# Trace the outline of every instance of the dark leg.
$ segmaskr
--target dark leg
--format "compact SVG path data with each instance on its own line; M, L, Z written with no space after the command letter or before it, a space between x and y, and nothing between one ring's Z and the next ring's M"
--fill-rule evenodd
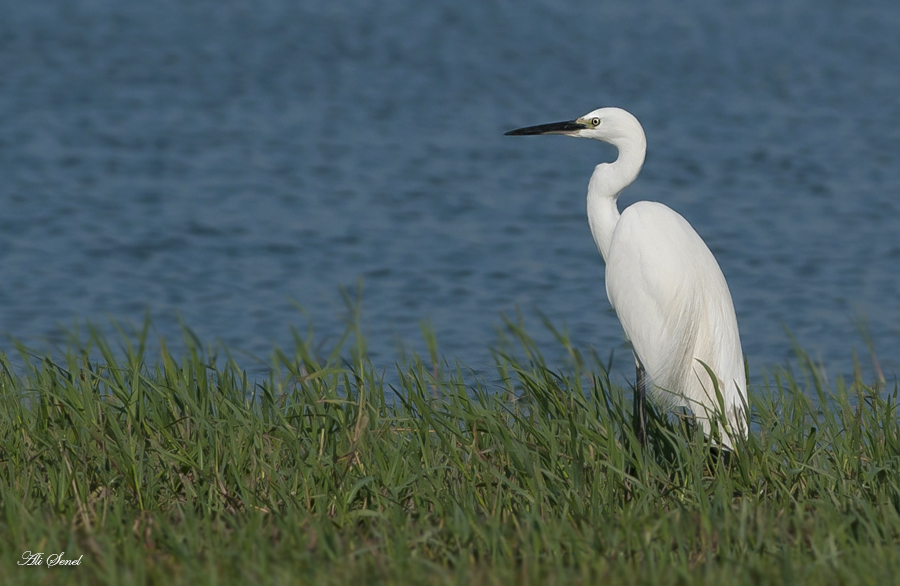
M642 446L646 448L647 442L647 424L646 401L646 384L645 380L646 374L639 360L635 356L636 372L636 381L634 395L633 427L636 437Z

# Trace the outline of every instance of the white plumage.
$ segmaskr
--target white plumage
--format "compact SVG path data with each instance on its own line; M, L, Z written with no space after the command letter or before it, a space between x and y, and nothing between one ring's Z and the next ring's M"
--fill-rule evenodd
M634 116L619 108L601 108L573 121L529 127L506 133L515 135L558 134L602 140L619 148L617 161L597 165L588 186L587 213L593 238L606 263L606 291L634 351L639 370L642 365L650 380L649 395L660 408L689 407L708 435L711 417L720 412L720 395L728 426L718 428L721 441L730 448L735 437L747 437L746 386L739 332L730 292L718 263L702 239L683 217L661 203L645 201L633 204L619 214L616 201L621 191L635 180L643 164L646 152L646 140L642 127ZM716 375L715 385L706 367Z

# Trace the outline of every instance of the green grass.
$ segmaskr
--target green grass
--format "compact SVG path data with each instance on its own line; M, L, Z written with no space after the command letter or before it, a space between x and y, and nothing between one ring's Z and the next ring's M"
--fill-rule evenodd
M175 358L161 343L147 363L147 329L111 343L95 331L56 360L29 353L24 369L0 357L0 581L5 584L617 584L888 584L900 582L900 442L896 386L876 389L857 378L827 385L802 355L795 373L779 369L750 391L754 431L730 458L715 458L704 437L678 418L655 419L650 428L651 448L642 451L630 431L630 393L611 383L596 359L584 356L558 335L568 361L553 371L518 325L510 323L495 355L496 371L479 378L461 366L414 358L390 372L377 371L365 358L364 340L351 326L349 338L326 356L317 356L312 338L297 336L293 352L274 352L270 377L254 382L223 352L206 349L188 334L184 353ZM83 558L78 567L17 566L26 549Z

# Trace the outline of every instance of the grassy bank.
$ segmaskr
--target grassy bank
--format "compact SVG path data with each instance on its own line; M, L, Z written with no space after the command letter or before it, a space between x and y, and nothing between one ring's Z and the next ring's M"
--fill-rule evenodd
M510 325L508 343L496 352L496 372L477 377L460 367L413 359L388 374L366 363L362 338L324 356L315 355L313 340L298 338L295 350L275 353L269 380L251 381L223 352L214 353L187 337L187 350L177 357L158 347L159 360L146 363L147 332L110 344L96 333L55 361L34 355L23 370L3 358L0 385L0 584L41 584L371 584L880 584L900 582L900 455L896 385L876 390L859 379L826 385L811 368L777 372L751 391L754 433L730 459L715 459L703 437L678 420L651 423L651 449L641 451L630 432L630 393L610 383L600 366L568 347L569 363L550 370L523 332ZM78 567L18 566L26 550L82 560Z

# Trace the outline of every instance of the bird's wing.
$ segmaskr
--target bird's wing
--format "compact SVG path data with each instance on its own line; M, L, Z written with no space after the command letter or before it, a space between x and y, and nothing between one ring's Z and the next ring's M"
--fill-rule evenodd
M607 260L606 283L608 296L637 355L652 381L656 400L665 404L691 407L696 413L698 405L711 407L711 381L700 361L709 366L722 382L734 377L736 368L743 380L742 356L731 297L718 264L706 245L684 218L664 205L653 202L639 202L625 209L616 226ZM738 399L734 390L727 392L726 404Z

